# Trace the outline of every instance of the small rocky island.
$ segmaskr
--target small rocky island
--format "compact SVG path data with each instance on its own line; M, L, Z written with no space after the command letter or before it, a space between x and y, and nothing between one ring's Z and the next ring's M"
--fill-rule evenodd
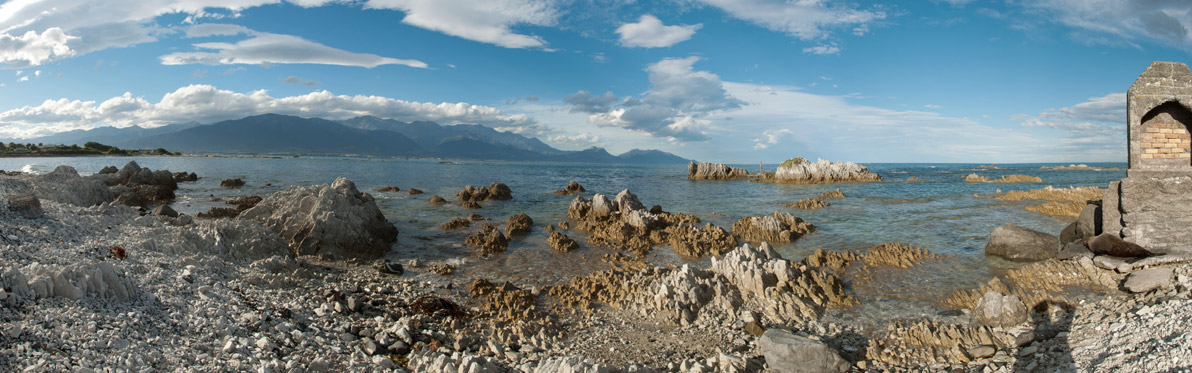
M719 164L691 162L688 167L688 179L695 180L727 180L750 179L755 182L787 183L798 184L819 184L845 182L867 182L882 181L882 177L870 171L864 166L851 162L833 162L821 159L811 162L801 157L785 160L780 164L775 172L761 172L753 174L744 169Z

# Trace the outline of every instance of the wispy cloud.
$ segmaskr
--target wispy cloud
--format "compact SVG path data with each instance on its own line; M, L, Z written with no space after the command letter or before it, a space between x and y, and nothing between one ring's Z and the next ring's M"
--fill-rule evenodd
M624 23L615 30L620 36L620 45L628 47L640 47L649 48L668 47L690 39L703 24L687 25L678 25L668 26L663 24L658 18L651 15L642 15L636 23Z
M553 26L558 22L559 12L553 1L533 0L473 1L463 0L368 0L363 7L367 9L385 9L396 10L406 13L401 22L414 26L470 40L511 48L539 48L547 46L547 42L541 37L514 32L513 27L518 25Z

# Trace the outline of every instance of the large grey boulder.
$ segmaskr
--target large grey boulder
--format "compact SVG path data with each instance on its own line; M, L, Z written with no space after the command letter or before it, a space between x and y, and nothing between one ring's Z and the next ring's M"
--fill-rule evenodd
M292 187L268 196L255 206L241 213L240 218L258 221L281 235L298 255L332 254L338 259L356 258L372 259L383 255L397 239L398 229L386 220L372 196L359 191L351 180L340 176L333 183L306 187Z
M764 332L759 342L760 349L765 357L766 363L770 371L779 372L846 372L851 365L835 351L824 343L794 334L788 331L779 329L769 329Z
M1157 289L1165 288L1171 285L1174 273L1171 268L1160 267L1136 271L1127 276L1122 286L1127 290L1134 293L1142 293Z
M1059 251L1059 242L1056 236L1042 232L1035 231L1024 227L1013 225L1006 225L995 228L991 234L985 250L986 254L1000 256L1010 260L1025 261L1035 261L1055 258Z
M112 200L114 195L103 182L90 178L81 177L73 167L63 165L57 167L53 172L31 178L30 183L33 193L44 199L82 207L88 207L98 205Z
M1012 327L1027 321L1028 315L1028 311L1024 302L1014 295L1004 295L996 291L991 290L985 293L974 309L972 315L972 324L980 326L1003 327Z

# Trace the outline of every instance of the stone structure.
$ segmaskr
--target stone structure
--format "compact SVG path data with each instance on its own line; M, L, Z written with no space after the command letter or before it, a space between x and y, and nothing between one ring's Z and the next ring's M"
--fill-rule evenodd
M1166 62L1154 62L1140 76L1129 89L1127 95L1127 125L1129 164L1126 179L1110 183L1102 204L1100 233L1109 233L1159 253L1175 252L1192 254L1192 242L1186 238L1192 236L1192 135L1189 130L1192 126L1192 73L1184 63Z

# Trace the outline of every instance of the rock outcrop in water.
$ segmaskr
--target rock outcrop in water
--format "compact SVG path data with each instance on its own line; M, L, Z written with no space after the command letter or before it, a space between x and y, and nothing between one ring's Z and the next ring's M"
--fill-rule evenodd
M811 184L833 183L840 182L873 182L882 180L881 176L871 172L865 167L855 163L846 161L834 162L820 159L816 162L811 162L800 157L783 161L773 175L759 180L765 182Z
M562 195L571 195L579 193L585 192L586 190L582 185L575 181L571 181L569 184L562 189L554 191L554 195L564 196Z
M578 243L564 234L557 232L551 232L551 233L548 239L548 244L553 250L566 253L578 249Z
M531 232L534 220L524 213L519 213L508 218L505 230L507 235L510 237L514 237L523 236Z
M1011 260L1028 261L1035 261L1053 258L1059 253L1059 238L1053 235L1014 225L1006 225L995 228L991 234L985 249L986 255L997 255Z
M353 258L372 259L384 254L397 239L398 230L387 221L371 195L358 191L354 182L341 176L332 183L307 187L292 187L264 198L256 206L241 213L241 219L258 221L281 235L298 255L313 255L330 254L339 259Z
M109 166L105 172L83 177L71 166L60 166L48 174L32 176L30 180L31 191L38 197L79 206L93 206L115 200L124 205L139 207L169 203L173 201L178 186L171 172L166 170L153 170L142 168L134 162L130 162L118 171L111 171L116 168Z
M485 225L482 229L474 233L466 238L465 243L477 249L480 255L489 255L502 253L506 251L508 247L508 238L492 225Z
M814 226L798 217L782 212L776 212L772 215L766 216L746 216L734 223L732 229L733 233L743 240L751 242L792 242L801 237L810 233L814 230Z
M596 194L590 201L578 195L569 206L567 217L576 223L576 227L589 233L588 242L594 245L624 250L641 255L649 252L653 246L670 243L672 231L680 236L689 235L687 239L679 238L689 244L706 245L727 242L722 240L691 238L692 234L699 236L691 229L701 229L693 225L699 223L699 219L687 214L663 212L660 207L654 212L648 211L635 195L625 189L611 201L603 194ZM731 248L702 247L689 252L723 252Z
M693 162L688 165L689 174L687 179L698 180L732 180L749 178L754 176L744 169L727 166L722 164L706 163L699 163Z
M502 183L492 183L487 188L483 187L477 187L470 185L465 186L461 191L457 193L456 200L463 202L478 202L504 200L510 200L513 198L509 187Z

